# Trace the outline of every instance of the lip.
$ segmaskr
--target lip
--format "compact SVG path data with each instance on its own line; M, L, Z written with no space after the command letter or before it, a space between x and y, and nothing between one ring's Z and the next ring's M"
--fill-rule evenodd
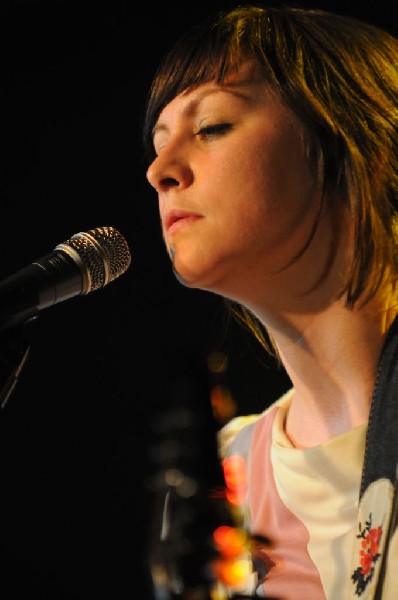
M169 235L184 225L197 219L201 218L201 215L187 211L179 209L173 209L166 212L163 221L165 230Z

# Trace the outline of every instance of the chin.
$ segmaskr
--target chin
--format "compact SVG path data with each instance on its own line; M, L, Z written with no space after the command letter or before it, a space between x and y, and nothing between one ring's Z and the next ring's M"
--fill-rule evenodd
M176 260L174 252L170 252L170 257L172 261L173 272L178 281L184 286L195 289L200 289L217 293L218 286L217 283L219 280L216 273L216 264L213 260L210 264L206 264L202 261L199 265L198 261L196 256L194 261L186 261ZM195 262L198 268L194 269L189 267L190 262Z
M177 271L175 267L173 267L173 272L176 278L180 283L186 287L192 288L195 289L206 289L205 285L201 285L199 278L191 275L193 274L185 275L185 274L178 271Z
M181 261L177 261L175 258L175 252L173 247L170 247L169 253L171 260L172 264L173 272L177 280L183 285L187 287L194 288L200 288L199 280L201 276L191 270L187 269L184 265L180 265Z

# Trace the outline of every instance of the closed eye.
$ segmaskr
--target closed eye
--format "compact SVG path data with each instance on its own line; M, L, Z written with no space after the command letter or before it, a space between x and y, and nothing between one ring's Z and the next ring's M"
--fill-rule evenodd
M218 136L220 136L226 133L232 129L232 125L228 123L220 123L218 124L210 125L200 128L195 134L196 137L201 140L210 140Z

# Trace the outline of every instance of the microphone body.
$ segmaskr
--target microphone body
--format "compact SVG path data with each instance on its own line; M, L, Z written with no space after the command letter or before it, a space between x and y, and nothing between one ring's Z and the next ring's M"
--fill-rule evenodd
M126 271L131 262L130 251L126 239L113 227L99 227L87 232L81 232L55 247L53 251L0 282L0 331L8 329L36 316L41 310L78 295L83 295L103 287Z

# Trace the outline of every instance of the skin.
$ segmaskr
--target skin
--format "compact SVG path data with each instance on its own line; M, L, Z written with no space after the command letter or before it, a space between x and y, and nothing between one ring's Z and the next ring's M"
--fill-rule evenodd
M185 285L210 291L242 303L260 319L271 333L295 390L285 427L291 442L298 447L314 446L365 422L368 416L376 366L387 329L395 315L390 290L385 290L364 308L347 309L341 296L342 279L350 260L350 221L339 198L327 191L323 203L320 179L310 155L305 128L289 108L284 105L261 77L259 66L254 61L247 61L221 85L209 82L176 97L162 110L154 131L154 143L157 155L147 172L148 181L157 191L164 240L176 272ZM294 260L304 247L319 215L319 224L309 246Z

